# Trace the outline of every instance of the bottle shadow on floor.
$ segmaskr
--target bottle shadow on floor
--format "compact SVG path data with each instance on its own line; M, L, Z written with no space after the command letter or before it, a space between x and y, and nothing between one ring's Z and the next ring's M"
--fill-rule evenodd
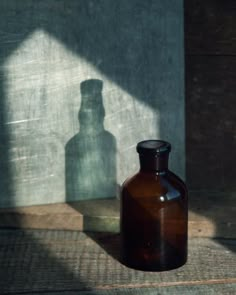
M119 262L123 264L122 258L121 255L121 240L120 233L96 232L86 232L86 235L92 239L94 241L109 255Z

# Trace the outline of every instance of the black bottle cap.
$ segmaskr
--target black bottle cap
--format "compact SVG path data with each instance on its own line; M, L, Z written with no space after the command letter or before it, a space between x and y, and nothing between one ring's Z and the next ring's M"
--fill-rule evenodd
M168 153L171 151L171 144L165 141L159 140L146 140L138 143L136 149L139 154L152 155Z

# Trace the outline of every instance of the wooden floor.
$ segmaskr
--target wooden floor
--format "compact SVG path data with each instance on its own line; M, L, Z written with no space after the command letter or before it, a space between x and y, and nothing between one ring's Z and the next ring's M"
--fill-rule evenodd
M186 265L176 270L158 273L144 272L130 269L119 263L119 235L106 233L85 233L77 231L53 230L0 229L0 294L44 294L57 295L62 294L66 295L85 294L89 295L140 294L156 295L161 294L187 295L230 294L236 294L236 239L189 238L189 257Z

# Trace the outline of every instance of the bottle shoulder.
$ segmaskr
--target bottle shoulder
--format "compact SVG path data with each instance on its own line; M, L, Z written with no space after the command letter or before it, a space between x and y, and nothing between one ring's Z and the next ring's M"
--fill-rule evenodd
M187 189L185 183L176 175L169 171L164 175L152 173L142 173L138 172L133 176L127 179L122 186L122 193L127 192L131 195L136 197L155 196L163 196L168 200L172 200L183 196L187 199Z
M137 172L137 173L132 176L127 178L124 182L122 186L123 189L136 190L136 189L139 190L143 187L147 188L149 186L153 184L157 185L159 183L158 178L155 174L153 174Z
M166 182L171 182L175 185L183 187L186 187L186 185L184 181L178 176L174 173L170 171L169 171L164 174L152 173L146 173L138 172L136 173L132 176L127 178L124 182L122 186L136 185L138 184L154 182L157 183L162 181L163 179L165 183Z
M181 190L185 191L186 195L187 193L187 187L184 181L178 176L174 173L170 171L169 171L167 176L167 180L175 187Z
M133 183L134 183L138 180L140 176L139 177L139 172L138 172L133 175L129 177L123 182L122 187L124 187L132 184Z

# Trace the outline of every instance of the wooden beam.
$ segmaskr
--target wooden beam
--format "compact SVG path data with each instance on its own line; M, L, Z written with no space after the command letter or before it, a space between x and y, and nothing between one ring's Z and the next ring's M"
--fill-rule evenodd
M17 228L48 229L76 230L106 232L119 232L119 210L120 212L119 200L113 199L111 200L95 200L55 204L24 207L4 209L0 209L0 227ZM225 203L223 207L222 204L212 200L212 197L201 195L191 195L190 201L189 220L189 237L218 237L231 238L236 237L236 220L235 216L236 208L233 202ZM215 200L222 199L226 199L224 196L215 196ZM233 196L226 196L227 200L235 198Z

